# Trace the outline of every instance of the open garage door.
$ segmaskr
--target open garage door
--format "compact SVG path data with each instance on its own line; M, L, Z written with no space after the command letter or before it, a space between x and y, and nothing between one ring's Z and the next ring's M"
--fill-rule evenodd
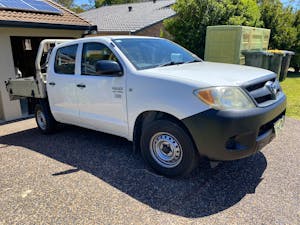
M36 71L35 70L35 61L40 42L47 37L21 37L11 36L10 38L11 42L13 57L16 77L30 77L35 76ZM29 99L20 99L21 109L22 115L25 116L34 113L34 109L36 102L34 99L27 98Z

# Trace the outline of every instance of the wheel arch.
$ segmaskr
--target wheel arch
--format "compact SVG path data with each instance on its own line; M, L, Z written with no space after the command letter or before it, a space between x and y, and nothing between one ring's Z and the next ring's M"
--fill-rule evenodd
M57 122L53 116L49 105L48 99L39 99L37 104L35 106L35 119L39 129L43 134L50 134L54 132L56 128ZM46 126L43 128L40 126L37 115L38 110L39 110L43 113Z
M145 125L146 124L152 121L160 119L163 119L171 121L177 124L182 128L183 128L188 135L191 139L195 148L196 149L197 149L193 138L188 129L182 121L178 118L168 113L160 111L144 111L138 115L135 121L133 131L133 148L135 152L140 151L140 145L142 130Z

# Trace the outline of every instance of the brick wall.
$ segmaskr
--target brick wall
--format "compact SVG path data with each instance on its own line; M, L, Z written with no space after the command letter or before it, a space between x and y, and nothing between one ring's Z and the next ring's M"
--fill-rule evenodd
M160 22L156 24L148 27L144 29L142 29L142 30L135 33L134 34L134 35L147 36L160 37L160 35L161 29L165 29L163 27L163 22Z

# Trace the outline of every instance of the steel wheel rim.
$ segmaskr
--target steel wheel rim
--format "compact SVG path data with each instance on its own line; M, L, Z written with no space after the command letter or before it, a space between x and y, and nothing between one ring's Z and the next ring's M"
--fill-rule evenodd
M42 130L45 130L46 128L46 119L43 112L40 110L38 110L37 113L37 122L39 126Z
M169 133L165 132L160 132L153 135L150 141L150 151L153 159L160 165L166 168L173 168L177 166L182 160L183 153L182 148L179 142L174 136Z

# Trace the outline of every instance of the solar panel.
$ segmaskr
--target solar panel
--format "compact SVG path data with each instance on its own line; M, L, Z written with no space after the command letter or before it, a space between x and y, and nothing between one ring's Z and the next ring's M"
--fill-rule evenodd
M42 0L22 0L26 3L35 8L39 11L50 12L57 13L61 13L60 10L59 10L47 3Z
M0 0L0 8L16 10L26 11L41 12L48 13L61 14L61 11L53 6L42 0Z
M0 0L0 6L4 5L3 6L3 8L22 9L27 10L35 10L32 7L25 3L19 0Z

